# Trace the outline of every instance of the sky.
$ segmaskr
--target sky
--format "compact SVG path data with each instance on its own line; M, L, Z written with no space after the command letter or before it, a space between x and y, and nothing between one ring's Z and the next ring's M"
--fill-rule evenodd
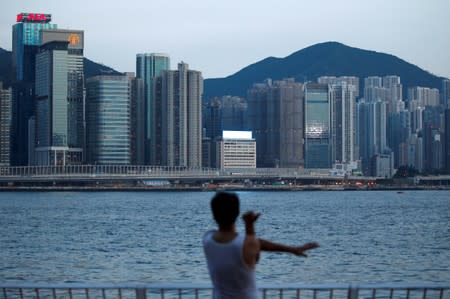
M125 1L103 0L0 0L0 47L11 51L12 26L16 21L16 15L21 12L52 13L52 22L62 29L74 29L85 30L85 57L123 72L135 72L136 53L165 53L170 55L172 69L176 68L177 63L183 61L189 64L190 69L201 71L204 78L226 77L251 64L270 56L285 57L308 46L328 41L336 41L354 47L391 54L418 66L436 75L450 78L450 0L283 0L129 0Z

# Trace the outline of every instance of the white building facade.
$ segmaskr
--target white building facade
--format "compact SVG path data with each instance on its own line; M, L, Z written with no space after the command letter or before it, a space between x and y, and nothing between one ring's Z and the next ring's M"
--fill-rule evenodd
M217 159L220 169L241 168L252 169L256 169L256 141L252 137L252 131L223 131L223 137L217 148Z

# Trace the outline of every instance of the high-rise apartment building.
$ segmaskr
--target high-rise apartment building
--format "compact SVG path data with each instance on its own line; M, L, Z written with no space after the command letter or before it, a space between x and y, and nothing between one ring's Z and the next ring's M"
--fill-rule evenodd
M203 112L203 117L204 137L208 138L211 140L221 137L224 129L223 123L222 112L222 102L220 98L211 98L205 106Z
M83 152L85 131L84 120L84 86L83 63L83 31L75 30L40 30L42 44L36 57L36 66L35 133L35 148L34 165L58 165L79 164L83 163Z
M304 120L305 125L304 130L305 164L305 168L332 168L332 122L331 115L332 111L331 102L331 91L328 84L315 84L309 83L305 85Z
M427 106L423 111L423 126L422 130L423 144L424 148L423 149L423 168L427 171L439 170L444 167L442 155L443 151L444 142L443 141L443 133L441 137L441 126L442 118L444 111L441 106Z
M28 159L30 148L34 145L29 143L29 120L34 115L35 81L35 77L36 55L41 44L41 38L40 31L43 29L56 29L57 25L51 23L51 15L47 14L25 13L21 13L17 15L17 23L13 25L12 44L12 56L13 76L14 80L13 87L13 94L11 140L12 146L11 159L12 165L29 165Z
M7 89L3 89L3 85L0 80L0 166L10 166L10 133L12 113L12 92L11 88Z
M202 167L216 167L217 163L215 154L216 150L217 140L222 138L223 130L234 131L242 131L248 129L248 119L247 117L248 105L245 99L235 96L224 96L220 98L215 97L209 100L203 108L203 124L204 134L202 144L203 142L203 148L202 152L203 158Z
M235 96L223 96L220 100L221 104L222 118L222 122L224 130L235 131L239 131L248 129L247 117L248 105L247 101L243 98Z
M331 130L332 134L332 159L333 163L350 163L358 160L359 156L356 135L356 100L355 96L356 90L356 86L345 82L340 82L331 85L331 112L332 126Z
M450 108L446 108L444 114L444 144L443 163L445 163L445 168L449 173L450 171Z
M155 112L158 116L154 125L155 129L154 140L156 154L153 157L154 165L192 167L199 167L202 163L202 124L201 109L202 105L201 101L203 92L203 79L200 71L189 70L188 64L182 62L178 64L178 69L162 71L161 76L157 78L155 85Z
M126 165L131 164L132 155L131 152L131 120L130 79L126 76L102 76L89 77L86 82L86 102L87 162L91 164L114 165Z
M159 92L154 89L156 82L156 78L161 75L163 71L170 69L170 60L169 55L157 53L147 53L143 54L137 54L136 59L136 77L144 80L145 118L145 160L146 164L154 164L157 160L155 157L159 145L154 137L158 128L154 125L161 122L161 115L156 112L156 106L155 99L158 95L154 93Z
M217 97L210 99L203 109L203 118L206 137L211 138L222 137L222 133L224 130L235 131L242 131L248 129L247 117L248 105L247 101L243 98L235 96L224 96L220 98Z
M387 76L383 77L383 86L386 90L387 113L389 115L393 113L397 113L398 103L403 100L403 87L401 83L401 80L399 76L391 75L392 76Z
M391 148L394 153L394 164L395 168L406 164L402 151L402 144L404 145L410 137L411 133L411 123L410 112L403 107L397 113L391 114L388 118L388 135L387 135L389 147Z
M371 102L375 101L379 99L384 99L385 97L385 90L382 86L382 78L377 76L371 76L373 77L368 77L364 79L364 98L366 102Z
M387 122L387 104L385 101L379 100L372 102L367 102L363 101L358 102L358 133L358 137L360 156L362 161L363 171L366 175L371 175L371 161L374 156L384 154L390 154L390 150L387 146L387 132L386 128Z
M441 99L441 105L445 108L443 109L450 108L450 81L449 79L446 79L442 80Z
M417 101L419 107L433 106L437 106L441 103L440 102L439 90L435 88L432 88L415 86L413 87L409 87L407 93L408 91L408 98L409 102L413 101Z
M329 85L336 84L340 84L344 81L347 85L351 85L355 86L355 90L354 95L356 99L358 99L360 95L360 87L359 78L354 76L342 76L338 77L332 76L322 76L317 79L318 84L331 84Z
M248 109L249 125L254 135L257 146L257 161L258 167L280 167L295 168L304 166L303 141L303 103L304 97L303 84L297 82L293 79L284 79L286 80L272 82L270 79L264 83L256 84L248 91Z

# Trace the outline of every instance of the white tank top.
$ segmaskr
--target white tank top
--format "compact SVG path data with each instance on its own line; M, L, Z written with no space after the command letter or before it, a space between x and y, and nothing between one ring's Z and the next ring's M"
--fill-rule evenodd
M245 236L239 234L231 241L227 243L219 243L214 240L213 236L217 231L213 230L206 233L203 240L203 245L209 272L213 286L213 299L258 299L259 297L256 285L255 272L247 267L243 258L243 244Z

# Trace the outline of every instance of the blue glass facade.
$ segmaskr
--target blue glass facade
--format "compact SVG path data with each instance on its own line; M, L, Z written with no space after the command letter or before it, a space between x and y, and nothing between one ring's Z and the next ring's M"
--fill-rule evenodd
M18 23L13 26L13 67L15 70L16 77L15 79L20 81L27 77L25 73L34 73L34 67L28 63L25 63L27 59L26 54L33 56L37 53L37 49L32 53L27 53L25 46L33 46L37 47L41 45L40 34L40 30L45 29L56 29L58 25L49 23Z
M326 84L307 84L305 88L305 152L305 168L332 168L331 153L331 100L329 86Z
M129 78L125 76L97 76L88 79L86 83L87 93L86 101L87 149L87 159L88 163L95 164L126 165L131 163L131 147L130 88Z
M12 44L12 62L15 81L13 85L13 93L11 139L12 146L11 159L12 165L30 165L31 162L29 158L31 152L33 151L30 136L34 135L29 130L29 120L33 117L34 113L33 109L34 105L33 103L35 96L34 86L35 82L35 58L41 43L40 36L41 29L56 29L58 25L44 22L27 22L23 21L13 25Z
M161 75L162 71L170 69L170 59L168 55L151 53L152 54L137 54L136 61L136 77L144 80L145 115L145 160L146 164L155 163L156 148L158 145L155 140L156 128L161 121L161 114L156 113L155 92L154 88L157 77Z

